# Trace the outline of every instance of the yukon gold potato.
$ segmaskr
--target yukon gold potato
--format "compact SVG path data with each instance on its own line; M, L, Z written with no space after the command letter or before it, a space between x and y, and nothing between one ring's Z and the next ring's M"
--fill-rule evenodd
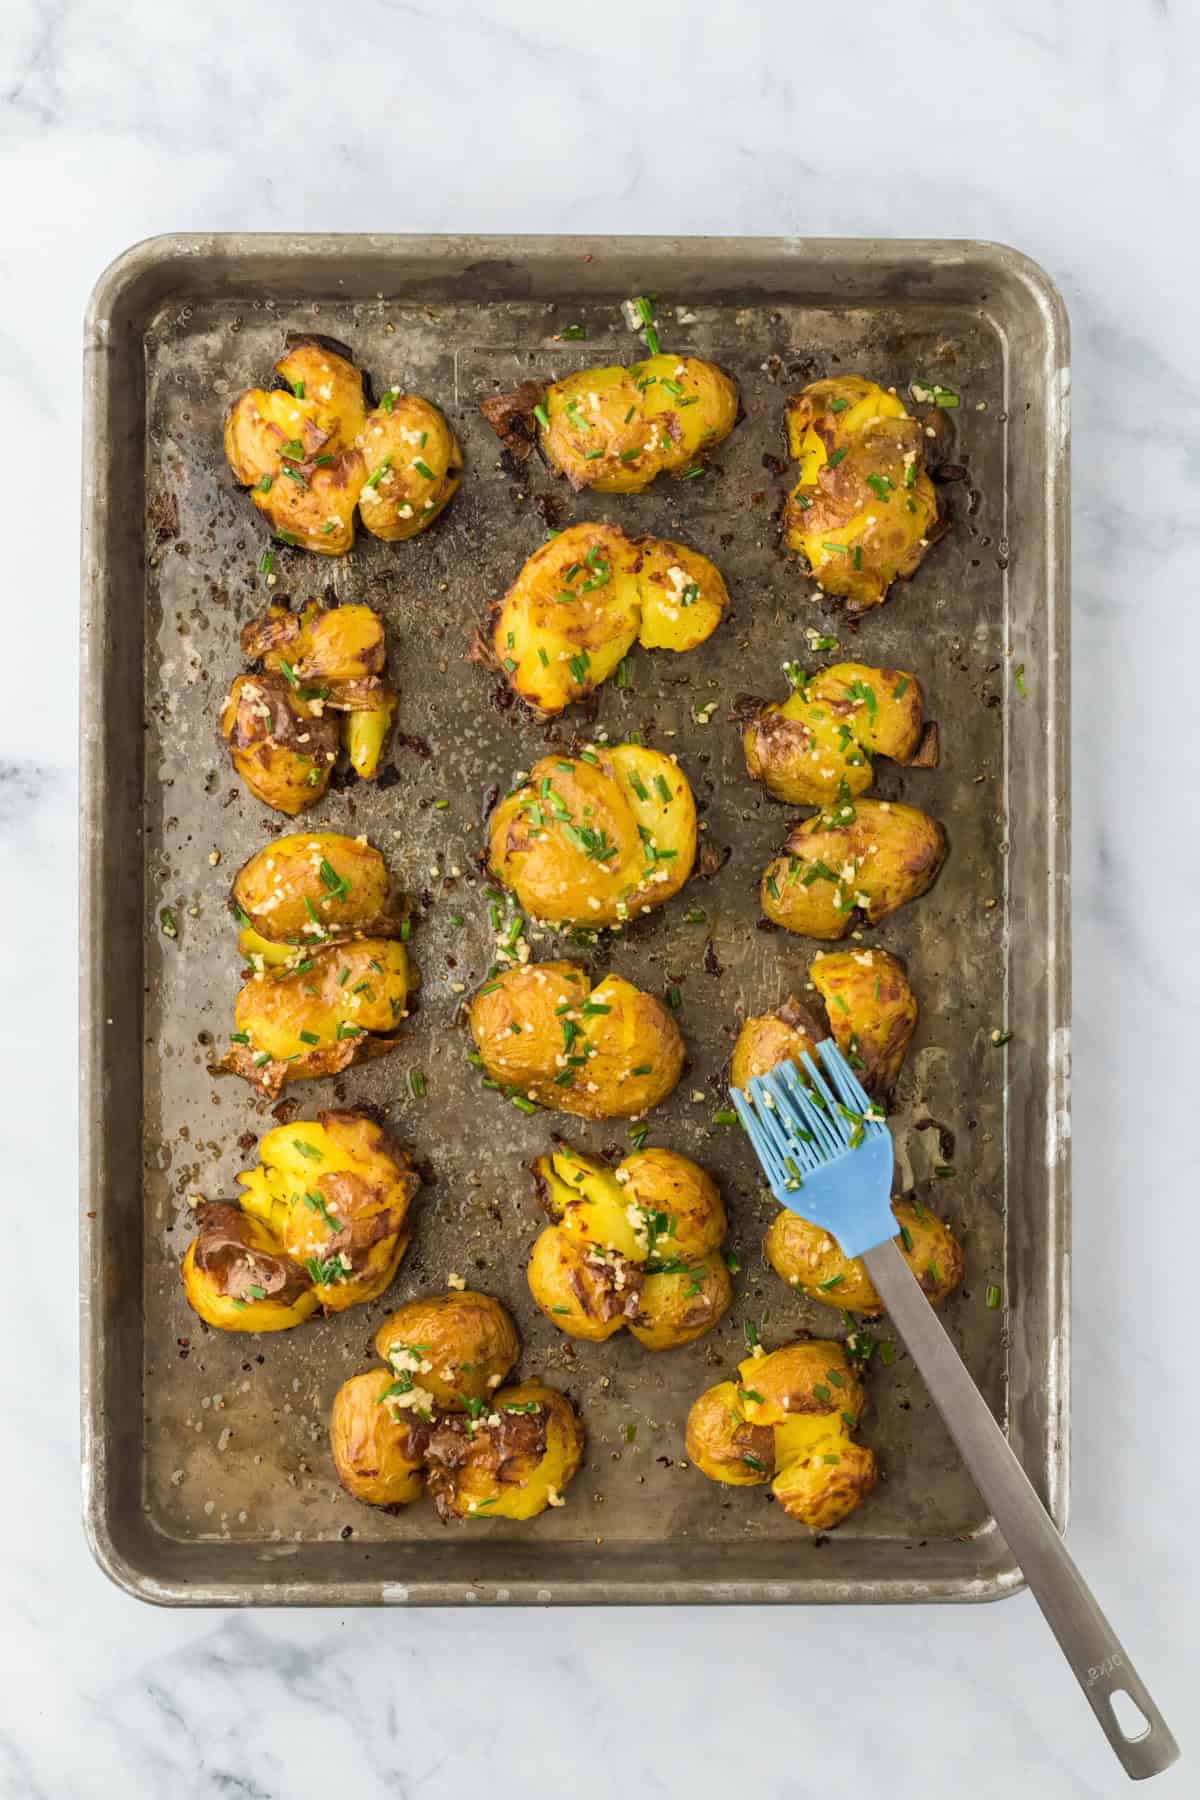
M862 1388L839 1343L824 1339L788 1345L772 1353L752 1355L739 1365L739 1382L723 1381L700 1396L690 1410L686 1438L688 1457L705 1476L728 1485L757 1485L770 1481L773 1495L789 1515L814 1530L828 1530L840 1523L872 1491L878 1474L873 1452L853 1441L863 1402Z
M386 1320L376 1333L375 1348L389 1366L347 1380L336 1395L330 1422L332 1458L341 1483L358 1499L385 1507L409 1504L427 1490L444 1519L503 1517L521 1521L564 1503L564 1491L580 1465L584 1442L583 1424L566 1396L534 1379L504 1388L502 1382L518 1358L519 1344L512 1320L500 1303L478 1292L455 1291L413 1300Z
M938 523L936 494L924 466L923 426L909 416L897 395L860 376L848 375L815 382L789 400L787 415L789 451L799 462L799 478L784 512L785 543L805 556L814 579L825 593L844 597L851 611L861 611L885 601L892 582L915 573Z
M782 1208L766 1231L763 1248L768 1263L787 1283L811 1298L850 1312L873 1316L884 1309L861 1258L847 1258L827 1231ZM891 1204L897 1223L897 1244L932 1305L940 1305L961 1282L963 1265L961 1249L952 1231L914 1196L895 1198Z
M470 1030L488 1077L512 1098L591 1119L634 1117L643 1113L670 1094L682 1071L685 1047L671 1012L654 998L611 973L593 987L583 969L566 962L515 965L488 981L475 995L469 1013Z
M255 798L275 810L293 817L324 797L337 754L339 737L337 722L310 709L281 674L237 675L222 707L219 730L229 747L233 767Z
M357 1062L387 1054L399 1041L397 1031L408 1015L408 996L415 984L403 943L393 939L366 937L313 949L283 968L264 967L248 973L235 1002L235 1029L218 1068L239 1074L274 1098L284 1083L334 1074Z
M396 1420L386 1403L394 1377L389 1369L375 1368L344 1381L335 1396L330 1419L331 1451L340 1482L355 1498L372 1505L395 1507L411 1504L421 1496L424 1483L424 1452L428 1433L417 1418Z
M925 813L901 803L859 799L853 804L854 817L846 824L833 823L829 815L817 815L793 826L782 851L767 867L761 880L761 904L766 917L790 930L816 939L833 940L846 936L860 912L872 925L927 891L937 876L947 851L943 828Z
M250 388L237 397L225 419L224 440L227 460L237 482L250 491L252 501L284 542L327 555L344 555L354 544L354 512L367 469L357 441L365 420L362 377L351 361L316 338L293 337L275 369L286 385L269 390Z
M385 393L380 406L368 417L359 440L368 470L359 498L359 512L364 528L380 539L395 541L410 538L426 528L448 504L459 484L463 458L455 436L441 411L427 399L392 388Z
M497 1300L478 1291L463 1289L416 1298L395 1311L376 1329L374 1351L400 1378L410 1374L429 1399L414 1404L451 1411L468 1411L478 1400L490 1400L519 1358L519 1342L511 1316Z
M747 1018L741 1027L732 1052L730 1075L731 1085L744 1090L751 1079L790 1059L799 1066L804 1054L815 1055L817 1040L823 1035L812 1016L795 995L790 995L774 1012Z
M420 1180L406 1155L367 1114L355 1110L321 1111L313 1121L297 1120L269 1131L259 1143L259 1164L239 1175L242 1209L271 1229L287 1254L307 1270L325 1312L335 1312L375 1298L389 1287L410 1240L406 1216Z
M322 830L281 837L272 841L243 864L232 884L230 906L241 924L274 943L306 947L343 940L356 935L388 936L398 934L401 925L389 910L390 880L382 855L364 840Z
M539 921L595 927L622 923L663 904L684 886L695 862L697 830L694 799L684 774L670 757L638 744L586 747L577 757L549 756L537 761L524 784L499 803L489 824L489 863L495 877L513 892L526 913Z
M261 659L268 675L260 679L286 683L288 696L304 717L318 717L337 745L338 724L324 716L332 712L340 716L340 737L353 767L361 778L370 779L377 773L396 707L396 692L384 673L386 656L383 621L371 608L361 604L327 606L313 600L297 614L277 602L243 628L241 639L243 654L252 659Z
M809 976L825 1004L833 1037L871 1097L886 1100L894 1088L918 1019L918 1003L902 962L881 949L826 953L813 959Z
M723 1315L731 1299L730 1275L718 1250L726 1232L726 1215L717 1186L703 1169L678 1153L658 1148L632 1153L614 1169L563 1144L531 1165L540 1203L553 1221L534 1243L526 1270L532 1295L548 1319L570 1336L602 1342L626 1324L648 1350L673 1349L702 1335Z
M830 1029L823 1029L794 994L772 1013L749 1018L742 1025L731 1056L731 1085L744 1089L750 1079L789 1059L799 1066L805 1053L815 1057L818 1039L831 1035L872 1097L885 1102L891 1095L917 1022L919 1006L901 961L882 950L858 950L820 954L810 965L810 983L825 1003Z
M183 1259L182 1275L186 1298L203 1319L221 1329L253 1331L284 1329L301 1322L320 1306L329 1314L374 1299L389 1286L408 1244L407 1212L420 1180L404 1152L364 1112L324 1110L312 1121L297 1120L268 1132L260 1141L258 1165L238 1176L243 1190L239 1207L222 1201L198 1208L198 1230Z
M844 661L812 676L788 664L793 687L786 702L768 704L744 730L743 745L748 773L780 800L799 805L827 806L844 795L855 796L866 791L873 778L872 757L883 756L904 764L911 762L921 743L924 721L922 692L915 678L903 671Z
M551 717L589 694L614 672L633 644L682 652L696 647L715 630L729 597L722 576L707 558L679 544L650 537L632 541L613 525L575 524L556 534L530 557L505 597L492 605L490 616L492 656L516 693L538 716Z
M738 396L734 382L715 365L696 358L659 354L632 365L589 368L548 385L529 382L514 392L490 397L480 408L488 422L515 456L526 457L535 440L550 466L566 477L573 488L615 493L641 492L662 472L686 478L703 469L703 454L731 432L737 416Z
M428 401L390 389L374 412L367 414L362 376L345 349L321 338L293 336L275 367L284 387L245 390L231 406L225 422L225 452L232 472L283 542L325 555L343 555L354 546L356 507L366 530L383 539L407 538L431 523L454 493L462 461L458 446L441 413Z
M183 1257L181 1273L185 1296L195 1312L210 1326L224 1330L271 1331L288 1329L315 1313L321 1301L306 1270L282 1250L276 1237L260 1222L231 1203L215 1202L196 1208L197 1233Z

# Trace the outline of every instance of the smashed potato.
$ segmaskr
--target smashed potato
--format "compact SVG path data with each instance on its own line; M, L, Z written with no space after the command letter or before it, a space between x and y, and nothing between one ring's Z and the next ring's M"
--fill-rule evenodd
M248 971L235 1003L235 1029L217 1069L238 1074L274 1098L285 1083L335 1074L353 1064L387 1054L399 1044L398 1030L408 1016L408 996L416 985L402 941L368 936L344 943L316 947L285 964Z
M894 393L861 376L849 375L814 382L787 402L788 451L800 464L799 479L784 510L785 543L805 556L813 577L823 592L844 598L851 611L862 611L885 601L892 582L914 574L937 527L937 497L924 465L924 432Z
M385 937L401 935L405 927L390 907L391 883L383 856L364 840L322 830L280 837L268 843L239 868L232 885L230 906L240 926L273 944L307 948L360 936Z
M242 629L242 652L250 659L261 659L270 681L285 677L292 706L307 716L317 715L327 727L326 713L339 715L341 742L358 777L371 780L377 773L395 713L397 695L384 671L386 658L383 621L371 608L360 604L326 606L313 600L297 614L277 603Z
M826 953L816 957L810 967L811 982L826 1004L830 1032L824 1032L794 994L772 1013L748 1018L741 1027L731 1058L731 1082L744 1090L749 1080L787 1059L799 1064L805 1052L815 1057L817 1040L830 1033L872 1098L887 1101L894 1087L918 1018L918 1003L902 963L889 953L878 949Z
M244 675L236 675L222 707L219 724L235 770L255 798L273 809L292 817L319 802L326 792L338 751L339 733L337 721L311 709L282 674Z
M391 1315L376 1332L375 1349L388 1366L352 1377L336 1393L330 1423L332 1457L340 1482L354 1497L370 1504L393 1507L410 1504L427 1489L442 1517L527 1519L564 1502L564 1491L580 1465L584 1441L583 1423L564 1394L533 1379L507 1388L501 1385L518 1358L519 1344L513 1322L498 1300L467 1290L415 1300Z
M492 978L474 995L469 1014L470 1030L487 1077L527 1111L535 1104L591 1119L635 1117L661 1101L675 1086L683 1069L684 1045L672 1015L658 1000L612 973L594 986L583 969L567 961L519 964Z
M353 547L355 510L371 535L387 539L408 537L428 526L445 507L457 487L463 458L442 414L427 400L388 389L379 406L367 414L361 374L345 349L317 337L292 335L275 368L284 385L268 390L251 388L238 395L225 420L224 442L229 468L283 542L325 555L343 555Z
M836 940L847 935L860 913L873 925L928 890L940 871L947 849L943 828L925 813L901 803L860 798L853 802L838 802L833 813L818 814L793 826L781 854L769 863L761 879L760 899L765 916L788 930L817 939Z
M530 382L511 393L492 396L481 404L482 414L514 456L525 459L536 441L550 466L566 477L573 489L618 493L642 492L661 472L687 479L703 471L703 454L731 432L737 417L738 395L733 381L716 365L699 359L663 353L633 365L591 368L548 385Z
M513 893L526 913L541 922L595 926L620 924L667 902L687 881L695 860L697 831L695 805L688 781L672 758L637 743L587 747L576 756L548 756L538 761L521 787L509 794L493 812L489 827L490 870Z
M695 648L715 631L729 597L719 570L701 554L676 543L649 537L631 541L618 527L599 524L575 524L556 534L530 557L506 595L491 606L491 655L518 696L540 717L554 716L592 692L615 671L633 644L682 652Z
M724 1380L701 1395L690 1409L685 1437L690 1461L710 1479L729 1485L771 1485L773 1495L788 1515L815 1530L827 1531L843 1521L873 1489L878 1475L874 1452L852 1440L863 1407L863 1389L840 1344L824 1339L791 1344L766 1355L760 1347L738 1366L739 1381Z
M875 1315L884 1309L861 1258L847 1258L829 1234L787 1209L781 1209L766 1231L763 1247L766 1259L781 1278L813 1299L852 1313ZM933 1305L940 1305L962 1281L963 1263L961 1247L948 1226L934 1216L914 1195L892 1199L891 1206L897 1225L897 1243L912 1272Z
M615 1170L562 1144L531 1166L540 1202L552 1220L531 1249L527 1273L532 1296L551 1323L573 1337L602 1342L625 1326L649 1350L671 1349L693 1341L713 1326L731 1303L731 1282L720 1248L727 1221L719 1191L707 1173L685 1157L662 1148L643 1149L626 1156Z
M388 1288L408 1245L407 1213L420 1179L405 1154L365 1112L350 1111L321 1111L313 1121L298 1120L270 1131L260 1140L257 1166L240 1174L241 1203L212 1203L197 1209L198 1230L182 1261L185 1298L202 1319L217 1329L260 1332L288 1329L322 1307L329 1314L374 1299Z
M872 759L877 756L911 764L924 740L923 692L915 678L903 671L844 661L812 676L788 664L792 690L786 702L768 704L744 730L743 745L748 773L778 799L797 805L827 806L844 793L852 798L866 791L873 779Z

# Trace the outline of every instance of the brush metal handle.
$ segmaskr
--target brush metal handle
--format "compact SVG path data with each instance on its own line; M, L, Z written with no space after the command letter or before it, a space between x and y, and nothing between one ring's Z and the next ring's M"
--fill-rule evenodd
M1115 1753L1131 1779L1143 1779L1167 1769L1180 1756L1177 1744L1122 1646L1069 1555L1058 1532L987 1405L905 1261L894 1239L868 1250L862 1259L895 1327L906 1344L975 1481ZM1124 1713L1132 1718L1131 1699L1142 1718L1123 1728L1112 1702L1122 1692Z

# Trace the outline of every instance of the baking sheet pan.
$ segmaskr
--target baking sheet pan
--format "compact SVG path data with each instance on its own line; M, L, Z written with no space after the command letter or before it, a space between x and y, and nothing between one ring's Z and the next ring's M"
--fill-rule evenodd
M1015 1592L1021 1581L906 1356L873 1366L861 1435L881 1455L881 1486L836 1533L814 1541L759 1492L721 1489L681 1461L689 1402L734 1365L750 1318L770 1348L799 1331L841 1336L838 1314L792 1294L761 1261L761 1233L772 1212L740 1132L713 1123L737 1022L803 987L814 944L757 928L757 876L791 815L747 779L732 711L742 695L781 696L785 659L813 662L805 630L835 634L846 654L915 671L942 732L938 770L880 769L877 792L921 805L947 825L951 857L934 891L863 937L905 957L922 1007L894 1118L904 1179L962 1233L967 1277L945 1320L1057 1520L1066 1505L1069 1066L1067 336L1062 306L1045 276L1016 252L975 243L179 236L133 248L99 282L87 322L84 492L82 1401L86 1523L101 1566L134 1594L165 1604L968 1600ZM275 596L301 601L325 588L382 610L401 699L393 781L330 791L310 821L371 836L420 908L412 948L425 982L407 1046L376 1064L284 1090L306 1115L337 1100L374 1102L427 1168L411 1248L387 1300L262 1339L209 1332L185 1306L176 1271L191 1231L190 1196L226 1196L270 1114L245 1083L206 1072L230 1028L239 961L224 900L233 871L280 823L239 786L215 737L215 712L239 661L239 628L268 598L256 566L267 531L227 474L219 437L224 409L242 386L267 380L287 330L317 330L345 341L377 383L412 387L444 405L467 456L461 492L431 532L395 547L364 538L344 561L280 550ZM625 1333L603 1346L571 1344L532 1307L522 1267L539 1223L525 1166L559 1129L582 1148L620 1155L627 1128L522 1114L478 1086L459 1014L491 961L479 852L487 797L556 742L637 728L681 758L724 866L624 936L578 953L659 993L677 983L691 1068L651 1121L650 1139L690 1154L721 1180L740 1266L732 1310L712 1334L683 1350L652 1358ZM442 1526L424 1503L396 1517L357 1505L336 1486L325 1425L337 1383L369 1363L368 1338L385 1311L454 1272L505 1300L523 1335L522 1370L564 1385L584 1410L590 1446L565 1507L527 1525ZM784 400L803 381L841 369L898 385L931 377L959 391L952 532L889 603L851 627L776 546ZM733 607L711 643L685 658L636 653L629 686L547 728L498 703L495 680L463 658L472 629L550 526L590 517L685 540L718 561ZM737 377L746 415L702 481L657 484L642 496L574 496L537 464L514 474L477 411L482 396L530 376L638 355L619 302L656 291L665 346L713 357ZM425 1098L408 1093L408 1069L426 1073ZM179 919L177 939L158 928L163 905ZM580 322L587 341L555 341Z

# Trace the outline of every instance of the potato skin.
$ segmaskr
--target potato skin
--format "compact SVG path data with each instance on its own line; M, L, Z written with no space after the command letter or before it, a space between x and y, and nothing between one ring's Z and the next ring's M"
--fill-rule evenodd
M660 1148L640 1150L624 1158L615 1169L562 1143L531 1166L540 1203L554 1222L538 1236L526 1270L532 1295L549 1321L571 1336L602 1342L626 1325L648 1350L672 1349L697 1339L723 1316L733 1296L728 1271L718 1249L728 1226L718 1187L703 1169L678 1153Z
M354 544L356 508L365 528L380 539L405 539L426 528L447 504L458 484L462 454L442 414L429 401L391 389L374 412L366 413L362 375L351 361L317 338L292 337L275 370L289 385L287 389L248 389L236 398L226 417L224 436L226 456L234 476L283 541L322 555L344 555Z
M414 1298L384 1320L374 1335L374 1352L398 1374L406 1367L419 1376L420 1385L430 1393L433 1407L445 1411L466 1411L471 1400L490 1399L519 1359L519 1340L511 1317L497 1300L481 1292L466 1289Z
M240 1075L273 1097L286 1082L335 1074L354 1063L386 1054L400 1042L396 1033L408 1015L408 996L415 984L403 943L393 939L367 937L314 949L293 966L278 970L268 967L247 974L235 1002L235 1032L216 1068Z
M813 1339L747 1358L739 1367L740 1382L724 1381L700 1396L689 1412L686 1441L689 1458L708 1478L730 1485L757 1485L771 1480L773 1494L789 1515L814 1530L830 1530L844 1519L874 1487L878 1472L873 1452L852 1439L863 1405L862 1388L839 1343Z
M278 837L246 861L234 878L229 905L241 923L273 942L305 947L347 939L355 935L395 936L401 924L389 907L390 881L382 855L363 840L323 830Z
M900 399L862 376L846 375L812 383L788 401L787 423L790 454L800 461L799 479L784 512L785 543L805 556L814 579L824 592L844 598L850 611L863 611L886 600L892 582L915 573L938 521L936 494L924 466L924 435L920 423L908 415Z
M924 722L923 696L916 678L904 671L845 661L798 680L786 702L768 704L744 730L743 745L748 773L777 798L795 805L830 806L844 790L851 798L866 791L873 781L872 756L884 756L901 763L910 763L920 744Z
M779 1276L808 1297L848 1312L874 1317L884 1309L861 1258L846 1258L830 1234L786 1209L780 1209L764 1236L764 1256ZM894 1198L891 1204L898 1225L898 1246L933 1306L941 1305L961 1282L963 1268L962 1251L953 1233L913 1196Z
M566 962L515 965L487 983L474 995L469 1014L469 1028L488 1075L506 1088L549 1108L592 1119L635 1117L660 1102L675 1086L683 1069L684 1045L673 1016L658 1000L611 973L593 988L583 969ZM568 1057L585 1056L586 1063L572 1065Z
M465 1290L417 1298L389 1317L376 1332L375 1348L390 1366L349 1378L335 1396L330 1425L332 1458L340 1480L351 1494L367 1503L389 1506L407 1505L427 1489L444 1519L500 1516L524 1520L562 1502L563 1491L579 1467L584 1444L583 1424L566 1396L536 1380L501 1386L520 1351L514 1325L501 1303L484 1294Z
M550 467L564 475L575 490L623 493L643 491L660 473L686 476L703 454L731 431L737 418L738 396L733 380L715 365L699 359L663 353L630 366L607 366L583 370L549 386L526 382L516 393L491 396L481 407L485 417L516 456L528 456L530 442L536 438ZM539 405L547 416L545 424L534 412Z
M514 893L527 915L550 924L615 925L662 905L685 885L695 861L697 832L695 806L688 780L672 759L637 744L586 748L578 757L552 756L537 761L524 785L499 803L489 824L489 867L498 880Z
M318 1309L319 1298L305 1270L283 1252L273 1234L260 1222L230 1203L216 1202L197 1208L197 1234L186 1250L180 1270L185 1296L197 1315L216 1330L282 1331L300 1323Z
M832 824L828 815L816 815L793 826L781 853L766 867L759 890L763 912L769 919L796 933L823 940L838 940L849 932L859 910L873 924L928 890L938 875L947 851L944 829L925 813L900 803L859 798L854 805L854 818L847 824Z
M729 598L723 579L709 559L681 545L649 537L631 541L616 526L571 524L532 554L505 596L490 608L490 634L493 658L512 688L537 717L552 717L588 695L612 674L633 644L686 652L705 640L717 626Z

